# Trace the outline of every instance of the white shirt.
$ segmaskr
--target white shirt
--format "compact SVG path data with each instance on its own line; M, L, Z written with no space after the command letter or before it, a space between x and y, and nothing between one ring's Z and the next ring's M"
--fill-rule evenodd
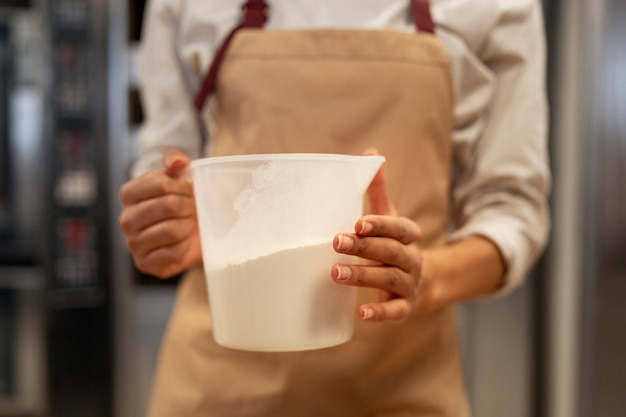
M550 185L547 151L547 116L545 84L545 43L540 0L430 0L437 33L450 57L456 98L455 113L455 128L453 136L455 176L452 192L454 230L450 238L454 240L471 235L482 235L492 240L499 248L507 265L506 280L500 294L506 293L520 284L546 243L549 226L547 199ZM203 156L202 140L193 99L221 41L238 21L242 0L151 0L147 9L140 59L140 81L143 104L146 117L140 133L142 153L133 170L134 176L160 166L162 152L169 147L177 147L194 158ZM299 28L363 28L411 31L416 29L410 17L409 0L268 0L271 11L265 30Z

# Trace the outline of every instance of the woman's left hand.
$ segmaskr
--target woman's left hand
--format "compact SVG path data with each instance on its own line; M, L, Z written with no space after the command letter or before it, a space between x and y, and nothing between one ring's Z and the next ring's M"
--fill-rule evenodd
M359 306L358 313L361 319L372 322L389 321L400 321L417 312L423 312L431 310L427 302L427 283L423 282L422 253L421 249L422 231L416 223L409 219L398 216L388 195L382 167L375 177L367 191L371 214L362 217L355 223L355 233L340 233L335 236L333 245L336 252L360 257L368 261L360 264L335 264L330 274L337 284L376 288L379 293L379 301Z

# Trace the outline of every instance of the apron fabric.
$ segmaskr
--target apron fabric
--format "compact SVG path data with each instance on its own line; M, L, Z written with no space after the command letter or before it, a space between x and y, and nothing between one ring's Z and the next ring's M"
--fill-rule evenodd
M211 133L210 156L264 153L330 153L359 154L373 146L387 158L385 168L390 194L400 214L416 221L424 231L424 248L445 245L448 226L453 98L449 60L437 38L431 34L370 30L337 30L263 31L244 27L234 33L215 79L214 103L203 113L215 122ZM468 417L469 411L464 390L457 329L453 309L445 308L431 314L411 317L400 323L365 323L356 318L354 337L344 345L320 350L276 353L239 351L221 347L214 342L204 272L199 267L188 272L180 285L175 306L163 344L150 405L149 417L245 417L249 416L338 417L409 416L430 417ZM374 299L374 292L359 288L359 303Z

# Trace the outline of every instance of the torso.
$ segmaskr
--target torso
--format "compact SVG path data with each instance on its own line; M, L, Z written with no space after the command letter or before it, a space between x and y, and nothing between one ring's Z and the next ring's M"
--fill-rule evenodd
M207 122L212 123L211 155L284 152L360 153L367 147L376 146L387 159L391 194L401 214L417 220L425 231L425 246L441 245L446 241L450 174L453 97L448 57L434 36L382 31L319 30L291 31L246 31L236 35L218 75L216 102L206 114ZM203 272L195 270L185 279L164 347L151 417L178 415L263 416L287 415L310 416L428 416L463 417L469 414L464 393L460 357L453 312L449 308L397 324L374 325L358 322L352 340L340 347L306 352L282 353L256 353L224 349L213 343ZM373 294L362 290L361 299L369 299Z

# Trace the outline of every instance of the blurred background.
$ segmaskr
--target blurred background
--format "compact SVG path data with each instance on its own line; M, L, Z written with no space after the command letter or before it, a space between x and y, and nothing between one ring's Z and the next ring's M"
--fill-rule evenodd
M145 2L124 0L0 0L0 417L136 417L144 414L159 345L174 298L176 280L165 282L135 272L117 227L118 193L137 151L136 130L143 117L137 91L136 59ZM549 49L550 146L554 176L553 231L549 247L523 288L503 300L470 303L459 308L469 391L476 417L623 417L626 409L626 178L626 18L626 3L622 0L551 0L544 5Z

